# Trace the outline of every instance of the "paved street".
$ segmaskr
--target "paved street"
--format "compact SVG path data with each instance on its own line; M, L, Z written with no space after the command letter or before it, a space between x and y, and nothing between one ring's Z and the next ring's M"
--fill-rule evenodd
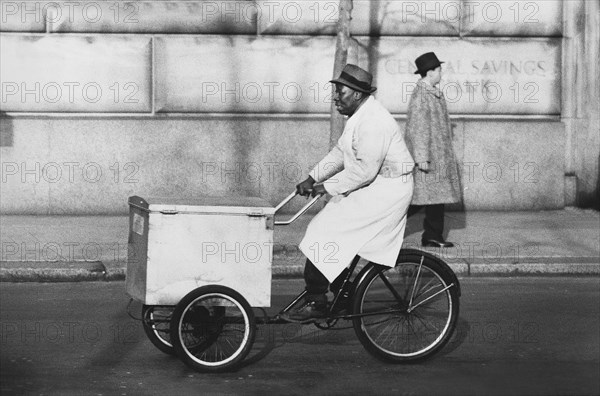
M362 348L351 329L324 332L312 326L288 325L262 326L246 366L234 373L202 374L192 371L177 359L164 354L154 347L146 337L139 322L132 320L126 313L127 299L124 282L49 283L0 283L1 325L1 394L25 394L83 395L270 394L377 394L412 395L450 394L562 394L600 394L600 277L553 277L483 278L462 278L461 314L457 334L441 354L426 363L415 365L388 365L374 359ZM273 305L279 309L302 287L298 280L275 280Z

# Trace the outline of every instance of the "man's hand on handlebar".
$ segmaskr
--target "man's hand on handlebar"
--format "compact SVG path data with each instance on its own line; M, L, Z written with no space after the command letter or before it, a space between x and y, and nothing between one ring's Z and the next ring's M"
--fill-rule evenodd
M313 198L317 196L326 194L327 192L323 185L324 184L315 184L313 187L311 194Z
M317 197L315 196L326 194L327 192L322 184L315 184L315 181L310 175L307 179L300 183L296 186L296 190L297 194L304 196L308 196Z
M312 192L315 181L310 175L307 179L300 183L296 186L296 190L297 194L304 196L309 196Z

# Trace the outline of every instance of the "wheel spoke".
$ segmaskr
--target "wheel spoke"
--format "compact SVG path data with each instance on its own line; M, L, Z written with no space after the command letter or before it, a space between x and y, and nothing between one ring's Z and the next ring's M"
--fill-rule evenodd
M412 304L413 300L415 291L417 287L418 282L424 258L424 256L422 256L421 259L417 272L413 286L412 293L411 291L411 296L409 302L409 308Z
M431 278L426 284L421 287L420 288L415 300L417 300L422 296L426 294L430 291L438 287L440 287L440 283L436 283L437 279L435 278Z
M403 303L403 300L391 283L389 281L383 272L381 272L380 274L379 272L379 277L391 292L395 298L399 303Z
M409 307L407 312L409 312L409 313L426 302L434 298L449 289L454 285L452 284L448 286L437 292L431 296L421 301L413 306L411 306Z

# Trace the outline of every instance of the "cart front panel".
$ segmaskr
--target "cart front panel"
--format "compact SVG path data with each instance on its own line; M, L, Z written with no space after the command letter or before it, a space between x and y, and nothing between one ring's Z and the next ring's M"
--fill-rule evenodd
M268 206L256 207L256 197L249 200L254 206L243 207L243 198L232 207L230 197L225 206L217 206L213 198L209 206L194 202L172 206L162 203L154 206L146 200L147 205L130 205L130 259L127 270L127 292L134 298L148 305L175 305L190 291L205 285L222 285L234 289L247 299L251 306L270 307L274 208Z

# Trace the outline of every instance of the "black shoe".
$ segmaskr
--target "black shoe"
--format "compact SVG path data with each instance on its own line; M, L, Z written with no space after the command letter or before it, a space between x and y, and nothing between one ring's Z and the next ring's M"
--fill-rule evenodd
M336 316L344 316L350 314L350 311L348 302L340 301L342 302L337 303L336 306L331 309L332 314Z
M455 245L451 242L444 241L442 240L429 239L427 240L422 240L422 246L424 247L445 248L449 248L454 246Z
M327 317L327 303L313 301L311 300L306 300L301 306L290 311L283 313L280 317L284 320L294 323L309 323L314 321L317 319L321 319Z
M349 294L346 290L336 297L339 300L332 302L328 310L333 314L340 316L346 315L350 313L350 299ZM340 292L337 291L333 293L335 295Z

